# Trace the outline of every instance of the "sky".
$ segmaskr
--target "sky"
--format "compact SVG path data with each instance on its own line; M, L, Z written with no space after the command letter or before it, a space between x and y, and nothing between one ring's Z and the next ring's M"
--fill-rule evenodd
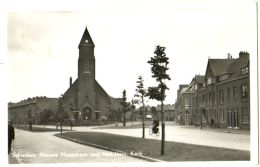
M155 79L151 77L151 67L147 62L154 54L155 46L160 45L166 47L166 53L169 58L169 73L171 80L166 82L169 88L166 94L165 104L174 104L177 94L177 90L180 84L189 84L194 76L205 74L208 58L227 58L228 52L236 59L240 51L248 51L252 57L256 57L256 9L254 1L230 0L223 1L187 0L149 0L122 0L98 0L96 1L84 1L85 6L78 1L61 5L55 4L51 7L42 7L41 4L32 3L31 7L24 5L19 6L19 1L14 1L18 4L14 7L7 3L7 56L0 61L7 66L7 95L8 101L17 102L24 99L37 96L58 97L69 88L69 77L72 77L74 82L77 77L78 45L86 27L86 25L95 44L96 72L96 79L111 97L122 97L122 91L126 89L128 102L134 97L138 75L143 77L145 87L156 86ZM152 105L158 104L158 102L146 99L146 103ZM47 5L51 1L47 1L43 4Z

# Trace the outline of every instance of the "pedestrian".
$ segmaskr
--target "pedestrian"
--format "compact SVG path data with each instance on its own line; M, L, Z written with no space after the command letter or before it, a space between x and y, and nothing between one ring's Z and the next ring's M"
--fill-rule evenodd
M12 142L15 138L15 133L14 128L11 121L9 119L8 124L8 154L10 154Z
M153 133L157 134L159 130L158 126L159 128L159 120L153 120L153 125L152 129Z
M214 120L215 119L211 118L211 125L209 126L213 127L214 125Z
M72 131L73 124L71 119L69 122L71 129Z

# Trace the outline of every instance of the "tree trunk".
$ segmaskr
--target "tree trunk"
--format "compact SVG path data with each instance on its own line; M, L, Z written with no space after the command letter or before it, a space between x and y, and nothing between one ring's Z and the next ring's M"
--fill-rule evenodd
M162 128L160 129L162 129L162 133L161 146L161 155L165 155L165 129L164 114L163 105L163 101L161 101L161 124Z
M200 129L202 129L203 125L203 120L202 122L203 117L202 116L202 112L203 112L201 108L201 115L200 122L201 126L200 124Z
M123 126L126 126L126 113L124 111L123 118Z
M60 131L62 134L62 121L60 121Z
M32 121L29 121L29 130L32 130Z
M132 125L133 127L133 109L132 111L131 117Z

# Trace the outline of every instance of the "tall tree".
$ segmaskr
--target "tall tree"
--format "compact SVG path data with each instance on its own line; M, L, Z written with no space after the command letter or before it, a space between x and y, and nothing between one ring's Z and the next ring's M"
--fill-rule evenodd
M144 99L147 93L146 89L144 87L144 83L143 85L144 80L143 80L142 76L139 76L137 82L135 98L136 96L139 103L140 104L142 105L142 128L143 126L142 130L143 128L142 134L142 138L145 138L145 106Z
M122 94L122 98L123 102L122 100L121 104L123 107L123 126L126 126L126 112L130 110L130 106L129 108L130 104L131 103L126 102L127 98L126 97L126 90L123 90Z
M161 155L165 155L165 129L164 114L163 103L165 99L166 95L165 92L168 88L169 89L164 81L165 80L171 80L170 76L166 73L168 69L169 59L166 55L165 50L166 48L158 45L155 50L154 53L155 54L148 62L152 67L151 66L152 77L155 78L158 83L158 86L156 87L150 87L148 88L148 92L147 94L150 99L154 99L161 102L161 127L162 131L161 148Z

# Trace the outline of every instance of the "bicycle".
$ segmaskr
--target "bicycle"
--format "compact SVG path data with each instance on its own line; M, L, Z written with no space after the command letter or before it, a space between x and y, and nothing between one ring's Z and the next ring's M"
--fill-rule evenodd
M149 127L149 134L151 135L155 134L155 135L159 136L160 134L159 128L157 126L158 130L157 133L154 133L153 131L153 127Z

